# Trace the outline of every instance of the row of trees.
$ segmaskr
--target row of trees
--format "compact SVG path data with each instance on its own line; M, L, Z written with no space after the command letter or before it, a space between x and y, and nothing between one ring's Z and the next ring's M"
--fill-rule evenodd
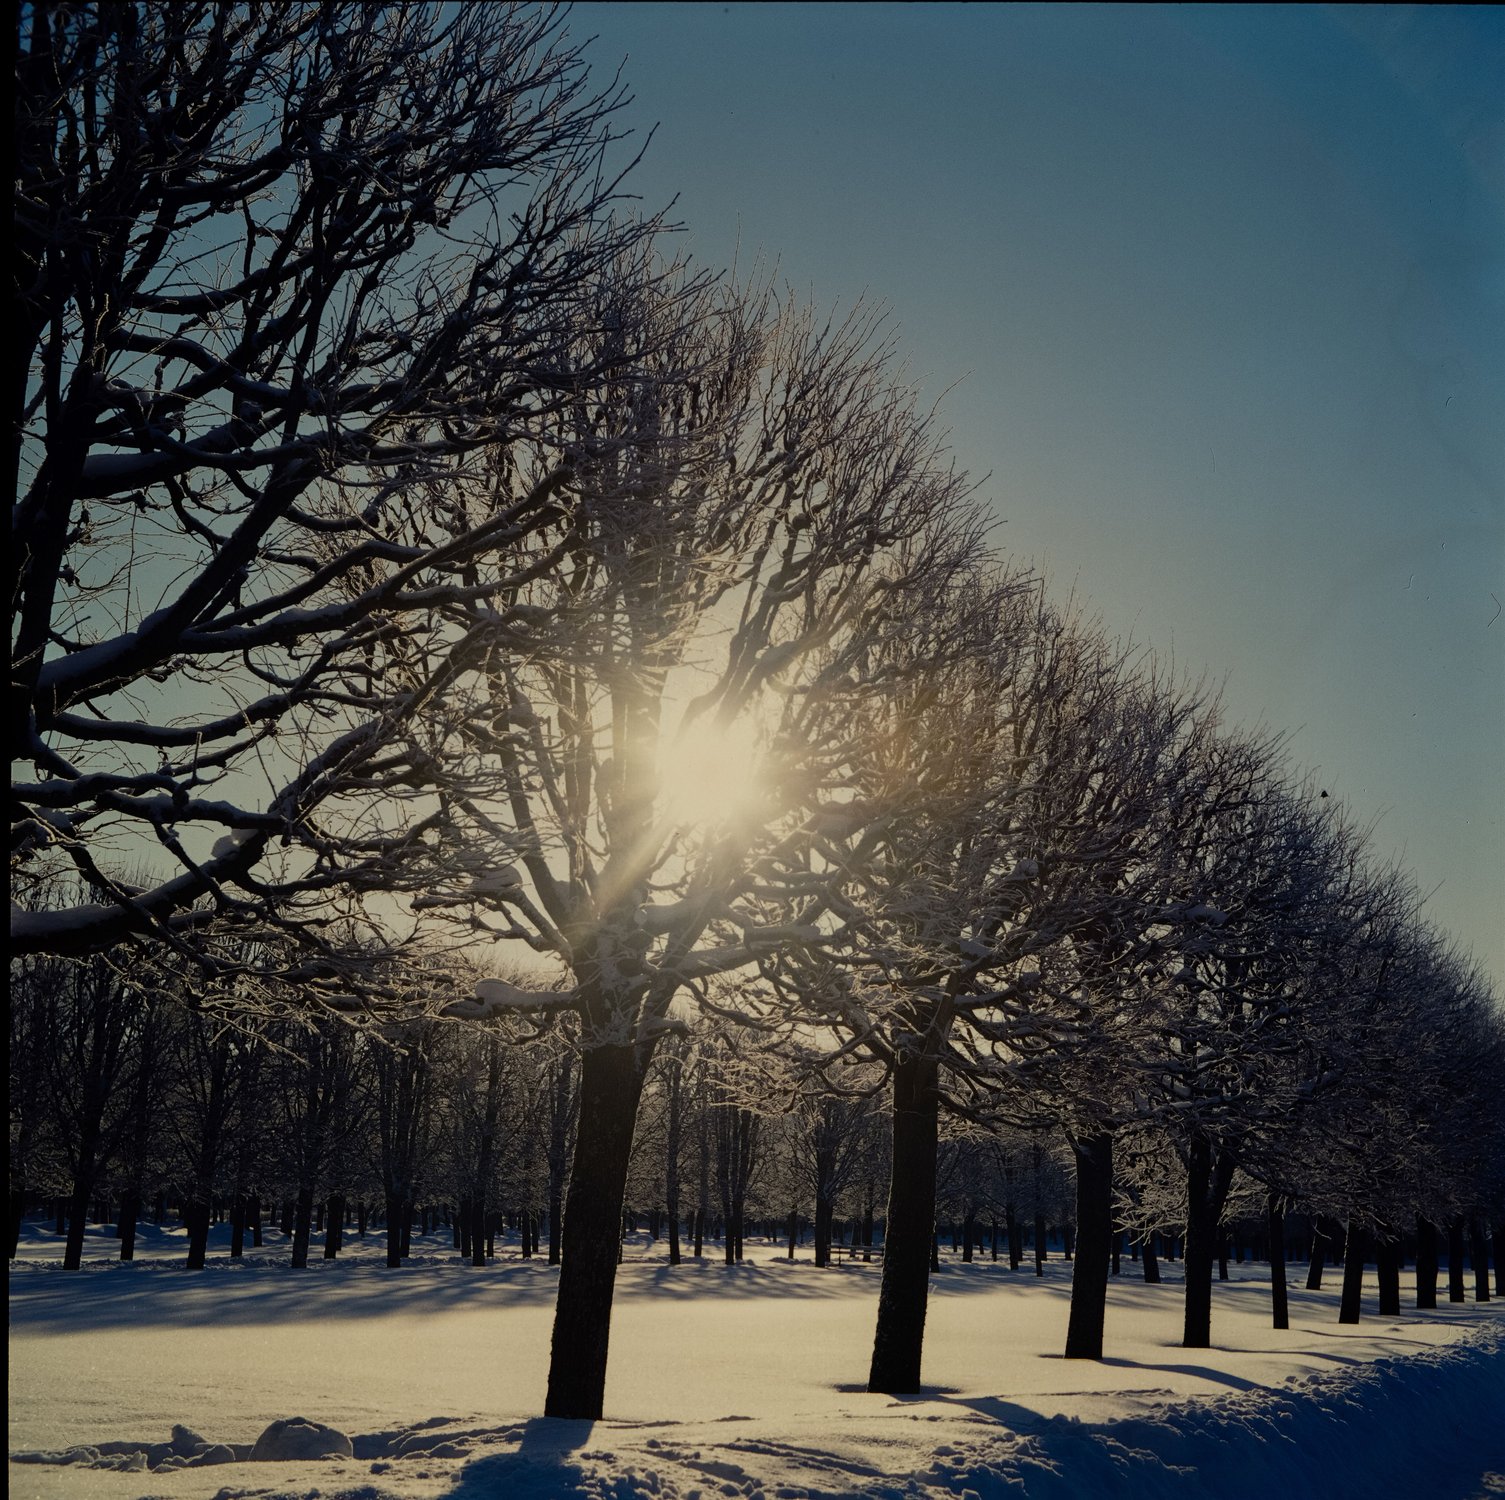
M660 220L621 213L616 85L597 91L552 9L284 4L27 5L18 14L12 622L13 950L35 964L74 963L63 989L118 984L186 994L230 1030L203 1030L191 1094L246 1066L234 1034L322 1015L298 1041L262 1033L297 1057L304 1118L330 1107L339 1057L360 1052L382 1140L384 1197L405 1202L433 1150L413 1125L423 1014L467 1023L474 1133L472 1191L488 1190L501 1155L503 1079L522 1039L553 1037L577 1098L547 1413L600 1417L620 1227L644 1101L702 1017L742 1039L723 1145L732 1182L771 1103L805 1097L818 1112L883 1095L893 1126L872 1389L918 1388L943 1122L1063 1134L1076 1164L1077 1278L1068 1353L1098 1355L1116 1182L1153 1213L1158 1167L1184 1183L1188 1346L1207 1343L1216 1231L1236 1176L1382 1235L1484 1203L1498 1186L1500 1018L1483 977L1424 924L1404 874L1376 868L1359 827L1283 765L1276 741L1223 727L1213 695L1112 642L988 548L986 517L871 311L825 319L763 280L705 277L663 253ZM523 950L542 978L473 978L477 955ZM705 799L678 795L741 748L743 770ZM283 1140L304 1223L318 1177Z

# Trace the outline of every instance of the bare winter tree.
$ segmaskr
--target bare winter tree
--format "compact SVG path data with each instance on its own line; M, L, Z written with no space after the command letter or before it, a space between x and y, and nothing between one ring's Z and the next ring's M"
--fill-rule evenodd
M176 943L207 920L299 927L293 902L353 873L370 886L401 852L322 822L317 812L429 698L432 681L386 675L383 642L406 631L405 612L456 596L478 606L471 633L436 645L434 672L523 650L544 620L512 606L505 569L477 581L472 564L533 537L572 460L558 451L528 489L497 489L484 513L421 511L424 481L457 481L473 457L537 431L564 398L581 400L603 368L579 365L581 293L652 225L609 221L617 185L602 168L622 90L593 86L553 7L273 3L31 4L17 9L11 472L16 494L5 554L12 627L13 878L24 887L60 861L77 871L83 896L63 909L12 913L16 950L84 953L146 933ZM119 872L146 856L169 872L142 883Z
M868 312L824 325L806 309L718 287L678 298L611 295L597 322L631 352L637 372L574 411L558 445L594 456L560 492L560 566L517 595L560 621L564 644L527 662L499 651L451 705L443 732L468 748L442 789L448 826L434 866L409 866L428 909L448 911L465 931L524 941L562 963L574 988L563 996L483 983L475 1009L522 1004L573 1005L581 1022L580 1118L564 1221L563 1266L547 1412L599 1417L620 1216L637 1106L654 1048L675 1023L670 1002L800 936L769 917L758 884L769 853L841 787L843 746L808 737L818 701L858 690L851 674L877 621L900 610L906 589L970 533L965 483L943 459L932 420L893 379L890 352ZM746 774L712 806L686 807L680 797L738 751L764 745L764 771Z

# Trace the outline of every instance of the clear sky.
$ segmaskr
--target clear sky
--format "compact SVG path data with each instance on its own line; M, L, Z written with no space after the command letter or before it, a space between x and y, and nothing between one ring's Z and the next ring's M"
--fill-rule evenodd
M1111 627L1222 678L1236 718L1294 730L1293 754L1363 818L1379 815L1378 848L1403 857L1433 896L1431 914L1473 949L1505 990L1505 598L1505 13L1498 9L632 4L582 5L571 17L598 71L625 59L635 127L660 126L634 184L650 207L677 194L692 253L713 266L763 249L793 285L830 304L868 293L890 303L914 372L944 403L959 461L981 475L1005 545L1090 601Z

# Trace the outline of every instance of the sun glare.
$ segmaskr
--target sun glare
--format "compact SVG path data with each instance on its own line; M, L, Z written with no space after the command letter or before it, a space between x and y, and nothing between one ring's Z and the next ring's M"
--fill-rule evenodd
M679 827L714 827L752 809L762 792L758 738L754 725L742 718L722 728L703 718L681 728L665 746L661 755L659 809L664 817Z

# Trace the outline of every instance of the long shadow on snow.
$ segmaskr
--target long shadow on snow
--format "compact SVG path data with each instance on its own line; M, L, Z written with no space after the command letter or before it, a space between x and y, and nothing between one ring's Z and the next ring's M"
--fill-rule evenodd
M16 1265L10 1277L10 1325L16 1334L126 1329L142 1326L238 1326L304 1318L314 1309L320 1317L367 1317L414 1311L487 1310L552 1306L559 1270L540 1260L498 1260L478 1269L451 1255L436 1253L393 1270L377 1259L311 1260L305 1269L293 1272L285 1260L211 1258L203 1271L187 1272L179 1261L95 1262L82 1271L65 1273L58 1265ZM870 1291L875 1298L879 1283L871 1271L842 1266L817 1270L807 1262L733 1265L687 1260L678 1269L656 1262L625 1262L617 1278L617 1300L764 1297L837 1298ZM953 1276L943 1272L934 1285L952 1292L981 1292L996 1283L986 1275Z

